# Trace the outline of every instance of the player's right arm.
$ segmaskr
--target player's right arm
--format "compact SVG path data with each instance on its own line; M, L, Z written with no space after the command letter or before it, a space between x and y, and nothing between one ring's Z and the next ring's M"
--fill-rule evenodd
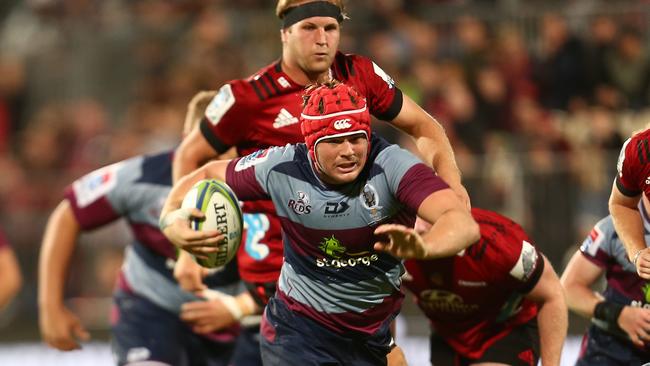
M80 348L79 340L88 340L90 336L83 326L79 318L66 307L63 300L66 274L80 231L80 225L75 217L68 199L62 201L50 216L47 224L40 252L39 265L38 299L39 309L39 322L41 334L44 341L52 347L66 351Z
M641 197L642 191L640 181L646 178L638 175L641 170L640 153L637 147L643 142L638 135L627 140L621 150L617 165L618 174L613 185L609 201L609 209L615 227L624 245L629 259L635 264L638 275L645 279L650 279L650 250L647 250L644 238L643 222L637 206Z

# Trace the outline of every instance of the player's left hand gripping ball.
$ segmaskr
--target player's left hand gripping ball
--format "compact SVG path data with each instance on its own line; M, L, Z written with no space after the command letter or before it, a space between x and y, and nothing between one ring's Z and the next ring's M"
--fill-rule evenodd
M242 213L238 200L231 188L224 182L217 180L203 180L196 183L184 198L181 208L196 208L203 213L204 217L199 219L195 218L190 218L190 227L195 230L218 230L226 237L217 244L217 250L206 254L204 258L194 257L201 266L212 268L223 266L233 259L241 243L243 226Z

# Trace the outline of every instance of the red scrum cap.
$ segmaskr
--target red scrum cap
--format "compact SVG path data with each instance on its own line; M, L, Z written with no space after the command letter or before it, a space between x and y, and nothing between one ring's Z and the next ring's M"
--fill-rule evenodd
M318 164L315 154L316 145L323 139L346 136L362 132L370 142L370 117L365 98L357 92L354 87L336 81L332 81L327 83L314 86L307 90L304 97L303 110L300 117L301 131L303 135L312 160Z

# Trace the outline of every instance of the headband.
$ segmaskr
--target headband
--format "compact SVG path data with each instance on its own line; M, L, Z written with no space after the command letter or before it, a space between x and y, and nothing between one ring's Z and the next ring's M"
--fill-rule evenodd
M341 12L341 9L337 6L327 1L317 1L315 2L311 2L292 7L288 9L282 18L283 23L282 25L283 29L287 28L296 23L307 18L319 16L335 18L339 23L344 20L344 16Z

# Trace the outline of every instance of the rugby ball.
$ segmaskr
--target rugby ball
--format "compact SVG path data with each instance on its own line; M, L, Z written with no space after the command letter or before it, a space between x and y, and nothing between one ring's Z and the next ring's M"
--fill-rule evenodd
M186 193L181 208L197 208L206 216L201 219L190 219L191 228L198 231L203 230L218 230L225 234L225 239L218 244L216 252L208 254L208 259L194 257L197 263L206 268L216 268L224 265L234 258L242 239L243 224L242 217L242 212L235 194L225 182L217 180L200 180Z

